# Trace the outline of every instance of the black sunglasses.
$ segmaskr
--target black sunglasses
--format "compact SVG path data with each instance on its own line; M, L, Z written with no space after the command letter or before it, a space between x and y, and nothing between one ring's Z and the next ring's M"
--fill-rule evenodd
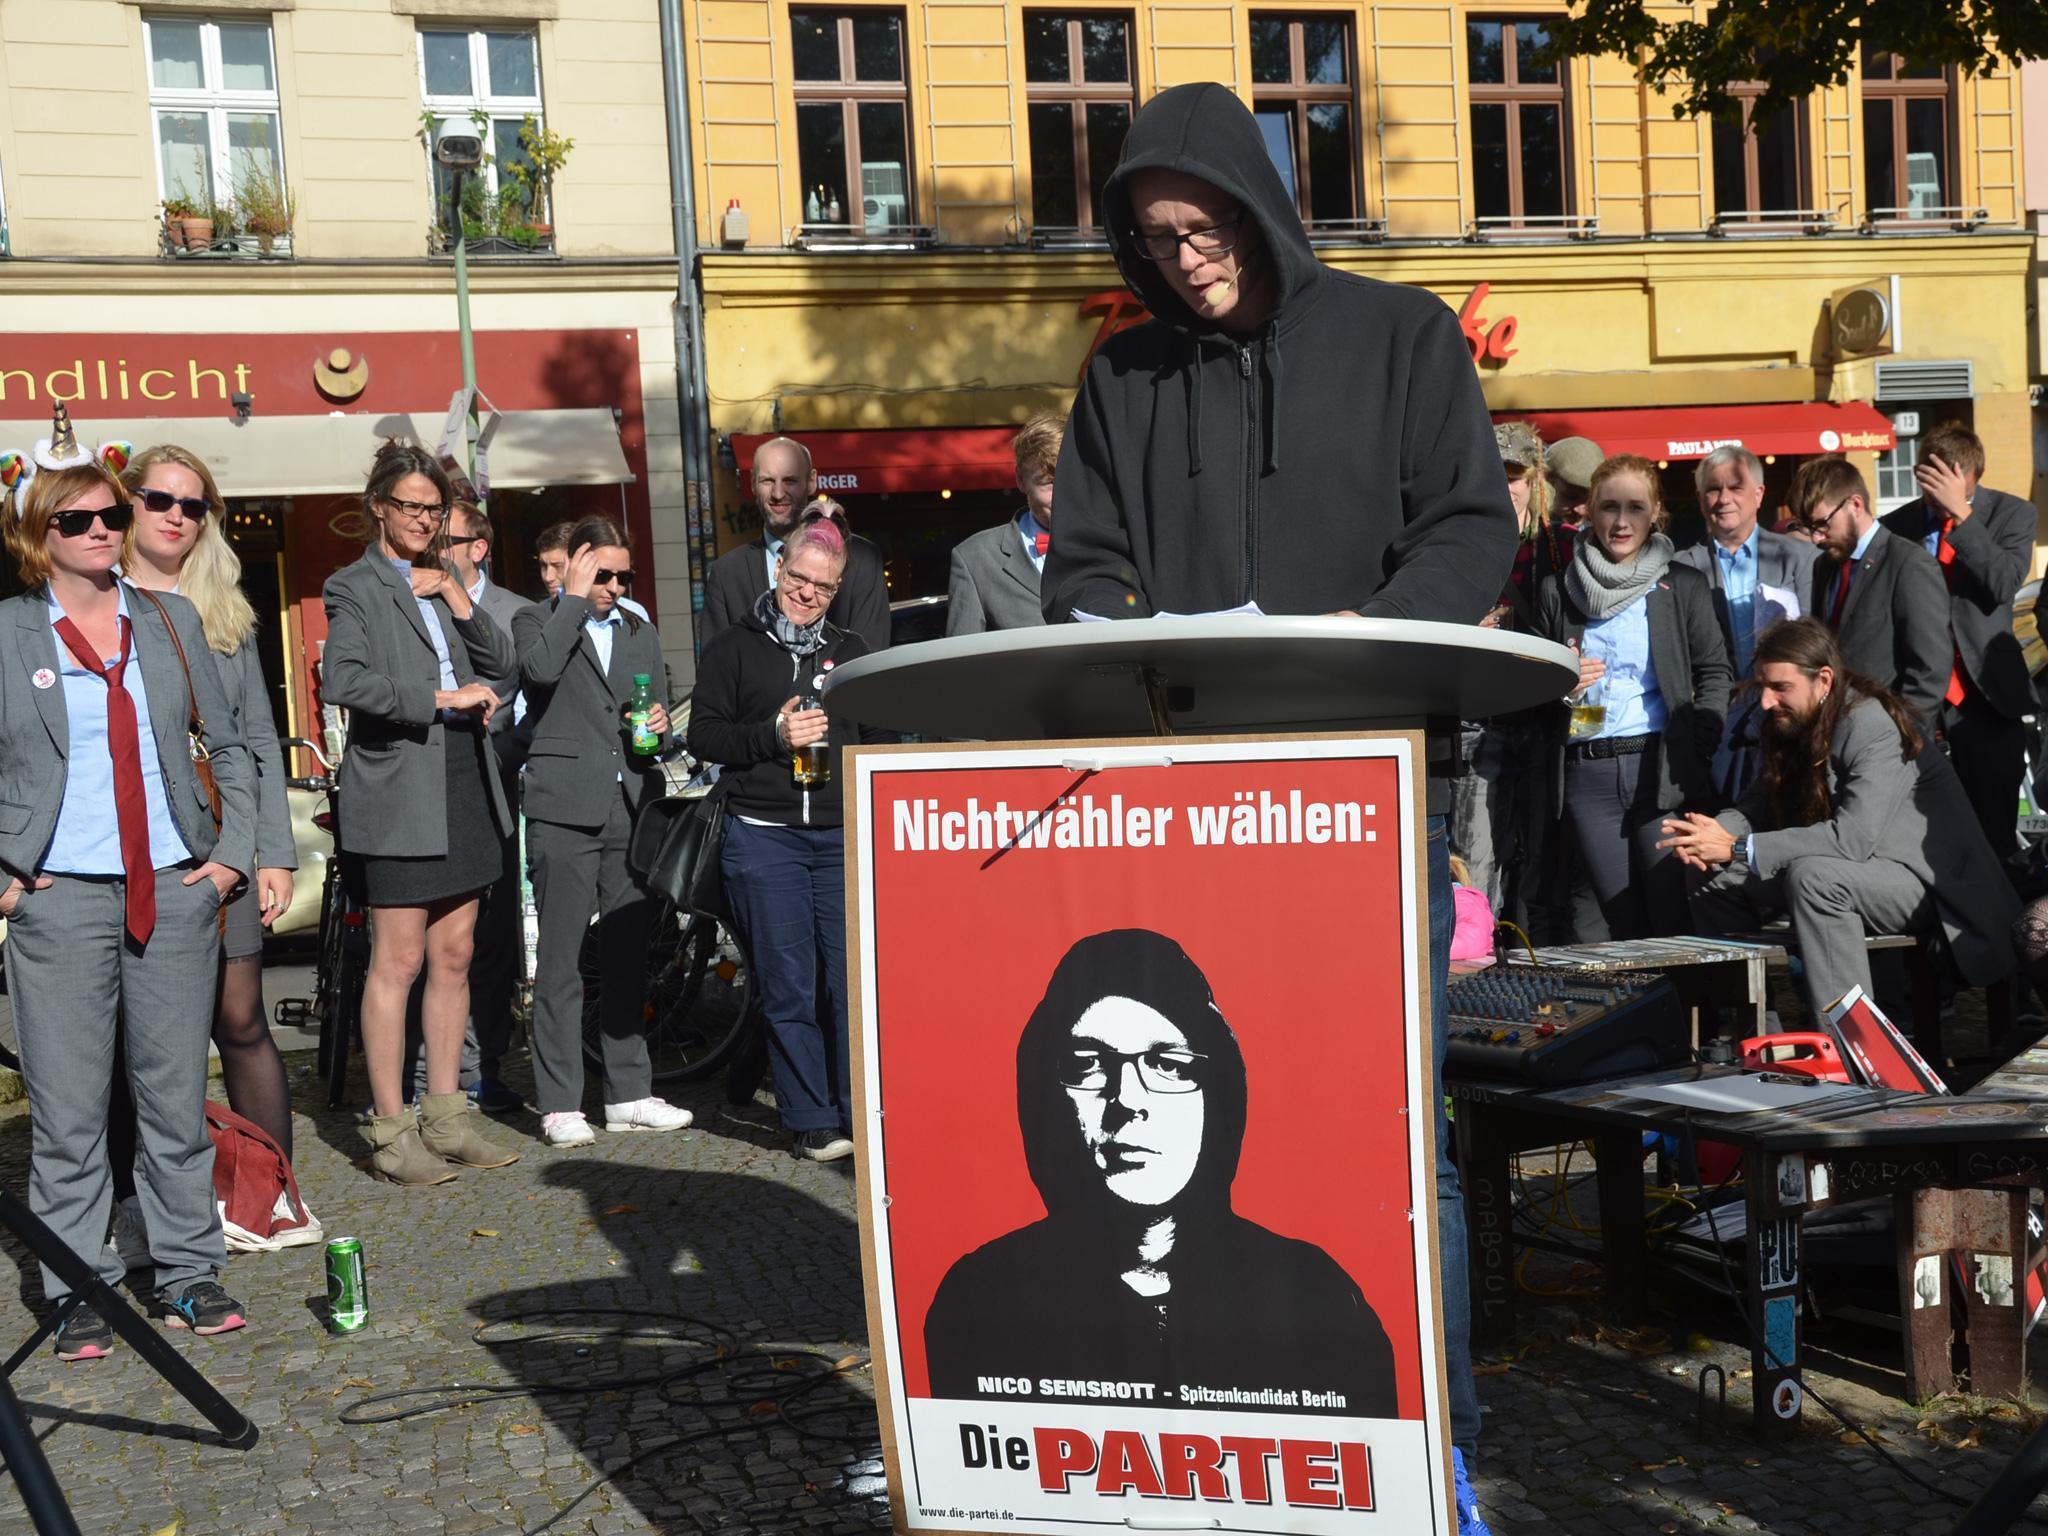
M138 494L147 510L161 514L176 508L187 521L200 522L212 512L214 503L204 497L179 497L159 489L143 489Z
M104 507L72 509L54 514L51 522L61 535L68 538L80 537L89 532L95 519L99 519L110 533L120 533L128 529L133 519L132 508L124 504L115 504Z
M601 586L609 584L615 581L622 586L629 586L634 582L635 573L632 569L614 570L599 568L594 573L593 584Z

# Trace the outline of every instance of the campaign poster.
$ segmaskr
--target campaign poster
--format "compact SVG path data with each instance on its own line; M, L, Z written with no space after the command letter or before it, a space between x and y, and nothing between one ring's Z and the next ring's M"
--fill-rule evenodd
M1266 1533L1454 1532L1436 1276L1421 825L1416 778L1420 737L1401 733L1336 738L1174 739L1096 746L883 747L853 753L847 791L862 1231L871 1331L897 1526L902 1532L1052 1532L1090 1527Z

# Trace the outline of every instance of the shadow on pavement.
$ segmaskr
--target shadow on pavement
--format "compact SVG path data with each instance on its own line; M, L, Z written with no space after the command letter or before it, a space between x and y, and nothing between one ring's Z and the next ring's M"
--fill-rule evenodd
M575 1194L617 1259L591 1277L476 1297L469 1305L494 1374L534 1392L537 1408L609 1483L612 1502L628 1501L655 1530L779 1532L819 1526L888 1525L888 1515L866 1348L857 1228L848 1213L822 1202L789 1179L566 1160L544 1170L543 1185ZM548 1528L579 1530L598 1505L588 1497Z

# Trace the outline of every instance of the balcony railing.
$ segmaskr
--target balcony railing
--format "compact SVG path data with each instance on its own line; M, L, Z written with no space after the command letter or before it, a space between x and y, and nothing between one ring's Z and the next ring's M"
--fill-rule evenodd
M1566 214L1546 216L1488 216L1473 218L1466 227L1465 240L1478 243L1548 241L1560 238L1588 240L1598 234L1598 218L1591 215Z
M1034 225L1029 229L1028 244L1030 249L1055 251L1070 250L1106 250L1108 246L1107 232L1100 228L1083 229L1073 226Z
M1717 214L1708 226L1707 234L1717 237L1763 237L1797 233L1819 235L1831 233L1837 228L1836 214L1831 210L1787 209L1783 210L1760 210Z
M867 251L897 251L930 248L939 243L937 226L898 224L861 227L849 224L805 223L792 232L790 243L798 250Z
M1906 232L1944 224L1953 232L1972 232L1989 221L1988 209L1981 207L1923 205L1902 208L1870 208L1859 227L1859 234L1872 235L1887 232Z
M1330 246L1382 243L1386 236L1387 227L1385 218L1360 218L1347 220L1319 220L1306 226L1311 245Z

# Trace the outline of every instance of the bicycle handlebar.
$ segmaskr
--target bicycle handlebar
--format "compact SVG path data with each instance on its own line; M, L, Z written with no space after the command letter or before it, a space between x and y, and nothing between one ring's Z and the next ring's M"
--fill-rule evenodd
M319 744L309 739L300 737L282 738L281 745L288 748L296 747L310 752L318 763L331 775L338 765L334 760L329 759ZM307 788L316 786L296 783L292 787Z

